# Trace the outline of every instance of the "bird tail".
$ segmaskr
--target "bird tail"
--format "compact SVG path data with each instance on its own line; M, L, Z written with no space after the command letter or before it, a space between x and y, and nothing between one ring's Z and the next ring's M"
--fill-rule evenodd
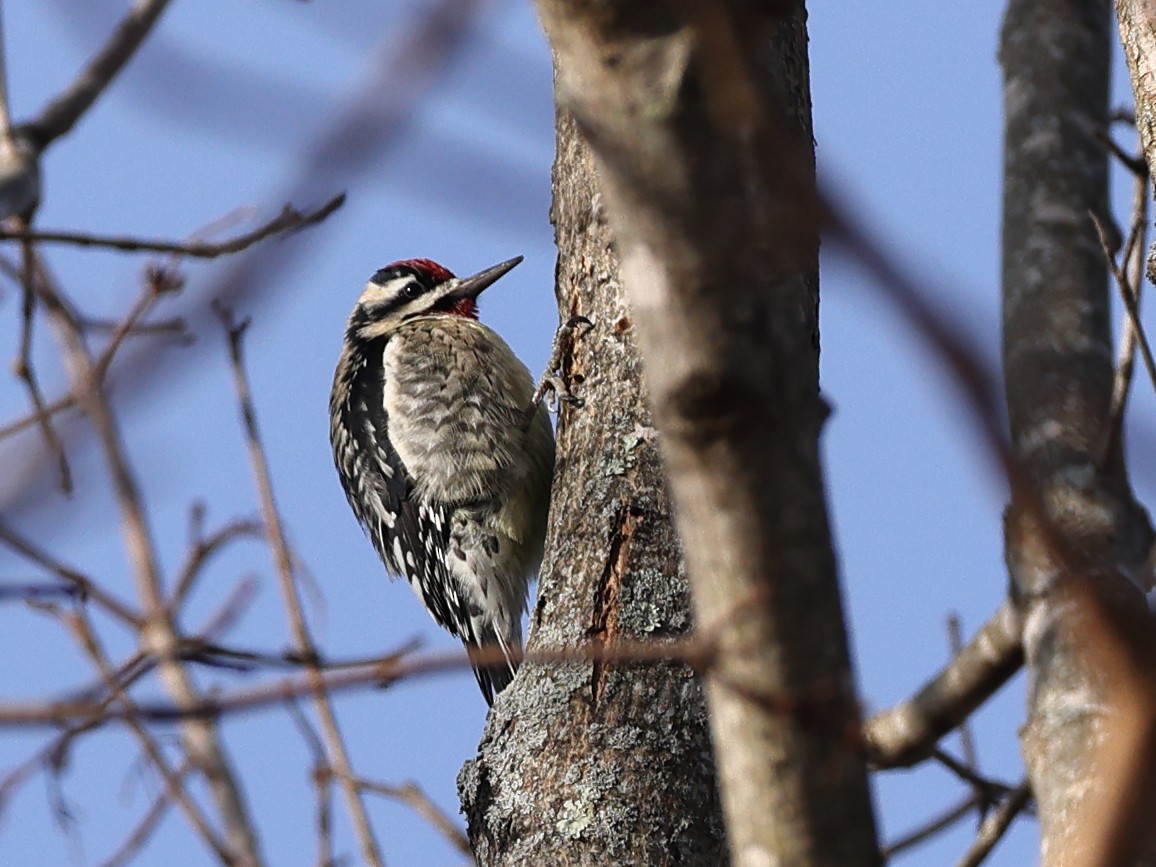
M507 687L512 681L518 669L520 653L516 655L510 649L520 650L520 636L515 635L508 638L492 627L487 626L478 637L478 641L463 641L468 650L474 647L485 651L491 659L495 648L500 648L503 660L482 665L474 664L473 671L487 704L492 706L495 696Z

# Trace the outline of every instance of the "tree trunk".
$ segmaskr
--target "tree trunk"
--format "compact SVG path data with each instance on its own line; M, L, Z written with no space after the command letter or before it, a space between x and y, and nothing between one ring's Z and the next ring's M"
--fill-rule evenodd
M825 410L818 395L817 308L818 205L815 194L803 4L652 0L630 4L599 0L538 0L556 58L556 96L591 146L598 177L566 121L560 124L555 214L560 250L559 288L564 314L588 314L600 327L579 354L588 404L565 418L547 575L534 621L533 647L583 638L681 634L690 620L651 429L638 388L638 361L629 342L636 327L701 630L717 645L709 675L711 723L733 865L871 865L879 861L818 450ZM480 863L718 864L723 852L698 690L679 666L627 670L576 665L532 672L494 710L480 757L462 776L463 797ZM631 306L626 312L611 255L612 236Z
M1038 805L1043 864L1078 863L1090 841L1087 823L1078 820L1119 781L1102 778L1096 762L1118 712L1103 689L1113 673L1101 670L1085 645L1094 634L1084 624L1090 606L1102 609L1110 621L1145 611L1144 597L1131 579L1139 574L1153 535L1146 514L1133 500L1120 444L1109 421L1114 377L1106 258L1098 241L1092 214L1107 222L1107 151L1098 137L1106 129L1112 33L1109 0L1011 0L1000 39L1006 113L1002 289L1004 377L1013 451L1020 473L1006 517L1006 547L1013 592L1023 616L1025 655L1030 672L1029 720L1021 735L1024 759Z
M493 706L478 757L464 766L458 786L478 865L723 865L726 853L701 687L687 666L670 663L645 666L579 663L547 666L528 664ZM592 640L675 638L690 632L689 592L664 484L654 429L643 398L638 351L589 151L565 112L558 112L553 215L558 250L557 291L561 316L584 315L595 324L565 364L586 404L580 409L564 408L558 420L558 457L546 559L531 622L529 649L569 647Z

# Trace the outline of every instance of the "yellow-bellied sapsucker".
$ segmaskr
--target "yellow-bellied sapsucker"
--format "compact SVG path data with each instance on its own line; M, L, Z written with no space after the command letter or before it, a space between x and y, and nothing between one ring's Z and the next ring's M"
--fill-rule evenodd
M526 608L529 583L541 563L554 464L554 439L545 406L532 406L534 387L530 373L499 335L477 320L477 295L521 261L521 256L461 279L429 259L400 260L378 271L367 284L349 318L330 398L331 440L336 466L350 505L390 573L405 577L435 621L471 647L501 647L506 663L475 666L475 674L488 703L510 682L517 668L509 649L521 646L521 616Z

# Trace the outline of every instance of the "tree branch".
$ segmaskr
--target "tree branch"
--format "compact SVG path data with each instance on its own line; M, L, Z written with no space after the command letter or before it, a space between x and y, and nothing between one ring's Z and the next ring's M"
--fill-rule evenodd
M168 4L169 0L136 0L100 51L94 56L67 89L48 104L33 121L22 128L34 138L39 150L43 150L54 140L68 133L79 119L96 101L117 74L134 55Z
M307 665L307 675L311 683L314 709L319 718L326 747L326 763L335 770L365 862L373 867L382 867L384 862L359 790L352 780L353 772L346 745L335 713L316 662L317 652L307 624L297 587L290 553L282 521L276 504L268 462L259 434L256 411L243 361L243 336L249 322L233 323L231 313L219 307L218 314L227 333L235 384L252 468L295 649Z
M124 540L147 619L141 632L145 648L158 657L161 678L173 699L181 706L190 707L201 701L193 680L174 654L180 642L176 624L167 613L162 593L162 581L152 533L137 481L126 455L116 419L106 395L100 374L87 348L81 326L53 286L44 267L38 264L38 292L56 329L73 387L92 424L110 472L121 519ZM261 863L257 839L233 771L212 720L192 718L182 723L182 742L187 754L206 779L228 833L231 856L252 867Z
M1106 700L1114 673L1094 667L1079 624L1091 608L1110 610L1113 625L1147 616L1145 599L1131 576L1139 575L1153 539L1149 518L1133 497L1123 449L1103 463L1104 444L1111 426L1114 373L1107 268L1089 212L1108 225L1108 154L1099 137L1107 127L1112 29L1109 0L1011 0L1001 34L1000 60L1004 75L1005 128L1002 251L1002 314L1004 385L1013 455L1020 475L1005 516L1005 547L1013 594L1023 615L1024 650L1031 680L1028 721L1021 734L1022 753L1038 806L1043 864L1078 863L1083 829L1073 820L1084 802L1103 799L1095 762L1099 743L1110 736L1119 711Z
M151 252L210 259L240 252L274 235L292 232L320 223L344 204L346 196L342 193L334 196L317 208L301 212L286 204L279 215L253 230L222 242L152 240L126 236L110 236L85 233L14 228L0 228L0 240L18 240L24 242L65 244L83 247L103 247L128 252Z
M872 764L879 768L906 767L926 759L939 739L963 722L1018 670L1023 663L1020 619L1015 606L1007 601L958 654L911 698L870 718L865 725L865 737Z

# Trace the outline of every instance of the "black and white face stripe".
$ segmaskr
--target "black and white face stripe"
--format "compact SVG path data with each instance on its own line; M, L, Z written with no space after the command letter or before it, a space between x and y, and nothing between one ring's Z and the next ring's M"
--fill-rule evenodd
M435 291L454 279L453 274L441 266L425 260L404 260L378 270L368 282L358 305L366 323L390 319L401 319L424 312L437 304L439 294Z

